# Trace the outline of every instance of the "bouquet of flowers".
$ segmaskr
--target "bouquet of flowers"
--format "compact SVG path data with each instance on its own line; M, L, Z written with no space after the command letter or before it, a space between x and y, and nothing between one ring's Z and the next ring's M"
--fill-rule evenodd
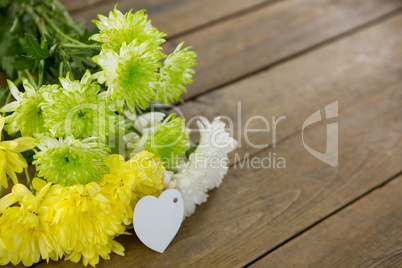
M236 142L225 130L225 125L218 117L211 122L201 117L197 123L200 133L199 143L192 145L184 119L163 109L177 101L186 90L185 86L193 81L196 54L181 42L171 54L165 54L161 46L165 41L166 34L153 27L144 10L123 14L115 7L108 17L100 15L93 33L72 21L62 5L56 0L42 1L26 0L22 1L0 1L0 15L2 22L0 34L1 71L8 76L7 87L1 87L0 144L0 265L21 263L29 266L43 259L56 261L62 258L76 263L82 260L83 264L95 266L101 258L108 259L111 252L124 256L124 246L114 240L119 235L128 234L133 218L133 209L141 198L148 195L159 196L165 189L177 189L183 197L186 217L193 213L196 206L207 201L207 191L219 186L228 168L227 154L236 147ZM25 185L18 182L17 174L25 170L27 181ZM32 179L27 171L29 162L37 168ZM221 166L212 165L211 159L220 159ZM3 196L3 190L11 186L11 192Z

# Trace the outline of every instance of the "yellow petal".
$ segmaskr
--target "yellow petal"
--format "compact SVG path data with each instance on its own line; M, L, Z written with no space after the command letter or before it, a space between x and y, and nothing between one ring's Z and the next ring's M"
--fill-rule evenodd
M22 172L22 168L27 168L28 166L26 161L22 156L20 153L16 153L8 150L6 151L7 165L8 165L12 164L13 168L16 167L17 167L15 170L20 173Z
M34 148L35 147L34 144L35 139L31 137L21 137L14 140L14 141L18 143L18 146L13 150L16 152L23 152Z
M28 188L24 185L20 184L15 184L12 189L12 193L14 194L17 199L18 200L22 200L24 196L31 193Z
M32 182L34 189L39 192L43 187L47 185L47 182L45 180L35 177Z
M18 143L14 141L4 141L0 143L0 149L9 150L14 150L18 145Z
M6 118L0 115L0 132L1 132L4 126L5 122L6 119L4 119ZM0 140L1 142L1 138L0 136Z
M94 195L93 198L93 199L98 201L101 202L106 203L110 201L105 197L102 195L98 193L99 194Z
M8 188L8 181L7 176L5 171L4 169L1 173L0 171L0 182L2 186L6 189Z
M12 170L8 165L6 168L6 172L7 174L12 180L14 184L18 184L18 179L14 171L15 170Z
M1 212L13 204L17 202L17 200L14 194L10 193L0 199L0 212Z
M41 200L48 191L50 188L52 184L53 183L48 182L50 183L48 183L43 187L42 188L37 195L38 202L42 201Z

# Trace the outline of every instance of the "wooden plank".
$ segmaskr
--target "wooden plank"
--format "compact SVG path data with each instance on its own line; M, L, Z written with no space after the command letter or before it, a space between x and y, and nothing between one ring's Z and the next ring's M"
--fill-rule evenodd
M402 210L400 205L402 201L402 175L391 182L341 211L267 256L255 263L252 267L316 267L372 267L376 266L385 267L402 267L402 243L400 239L402 235Z
M251 145L272 145L274 140L273 117L277 120L282 116L287 117L277 123L276 136L276 143L296 133L300 133L303 123L309 115L328 104L338 100L340 109L355 99L377 89L401 79L402 66L398 63L402 62L402 51L401 46L402 40L401 17L389 21L384 25L377 26L361 32L314 51L304 56L253 76L200 97L180 107L180 111L188 120L201 115L211 119L217 116L229 117L233 125L232 130L234 136L241 146L236 150L240 160L248 153L252 154L262 150ZM246 137L243 130L252 116L262 116L269 121L270 132L248 132ZM250 121L250 129L262 129L266 128L264 121L257 119ZM192 122L189 127L197 129ZM230 158L233 164L235 155ZM239 102L242 102L239 110Z
M71 13L77 10L88 8L88 6L94 5L98 5L102 3L102 2L106 2L109 0L60 0L61 3L65 6L67 10Z
M302 145L300 133L288 138L275 148L261 152L257 157L266 157L270 152L286 159L286 169L250 169L237 167L230 170L225 182L220 188L212 192L207 203L199 207L194 215L185 221L178 235L164 254L158 254L145 248L135 236L117 238L126 247L127 255L123 257L113 255L111 261L100 262L99 267L120 266L189 265L241 266L248 263L309 226L378 185L400 171L400 161L402 157L402 144L399 139L402 128L400 121L401 81L396 80L399 69L395 66L384 71L374 69L366 74L376 76L378 80L349 81L352 85L356 83L377 82L376 87L364 94L349 98L341 92L339 102L345 104L340 111L339 117L340 165L336 168L330 167L311 156ZM365 40L368 45L362 47L361 53L366 61L360 62L353 59L342 64L352 64L356 70L379 60L394 56L398 59L400 52L401 40L397 37L402 25L402 16L391 20L328 47L326 53L316 51L304 57L307 62L323 61L339 55L335 52L342 48L347 50L356 47ZM313 149L325 143L326 137L326 126L324 121L305 131L307 142ZM327 82L326 94L339 90L348 85L341 83L344 73L336 69L331 71L340 77ZM303 75L302 68L299 79L296 73L283 72L279 83L292 79L307 80L312 79ZM320 91L311 93L310 102L317 102L322 96ZM295 104L292 99L280 106L284 112ZM299 102L297 112L304 109L304 102ZM56 263L52 262L48 265L71 265L63 262ZM384 48L382 56L375 56L380 48ZM266 106L256 103L262 111ZM376 37L385 43L374 42ZM294 61L296 65L304 58ZM225 109L226 100L221 108Z
M183 35L173 39L164 46L167 52L172 51L183 39L197 51L199 65L195 68L197 72L194 84L190 85L188 89L189 93L183 95L183 99L188 99L248 75L305 50L343 33L353 29L402 7L402 2L398 0L372 0L358 1L342 0L338 1L326 0L286 0L273 4L195 32ZM155 26L171 35L183 31L182 27L187 27L198 16L205 18L212 12L208 9L219 10L213 5L208 5L203 1L195 1L197 10L207 10L203 12L189 12L187 17L173 13L174 9L168 10L161 8L149 8L149 14ZM93 17L87 12L104 13L112 7L110 6L104 10L95 11L97 7L75 14L76 18ZM130 8L134 5L130 0L124 10ZM221 1L210 0L217 5L222 5ZM188 12L185 8L193 9L183 5L183 12ZM241 1L241 3L249 3L249 1ZM170 2L164 3L167 7Z
M178 37L167 44L167 50L171 51L181 40L186 40L188 45L192 45L199 55L198 59L199 65L195 67L197 72L194 84L189 87L189 93L183 97L187 99L255 72L318 44L377 18L402 6L402 2L398 0L370 0L358 1L342 0L338 1L326 0L290 0L280 2L199 31Z
M243 266L361 195L385 181L401 170L402 148L400 137L402 129L401 123L394 125L401 117L400 104L402 82L391 87L368 95L355 104L344 108L340 116L340 164L337 169L320 163L306 152L301 143L301 135L289 139L276 149L269 151L287 160L287 170L273 169L231 169L223 186L211 193L209 201L198 209L194 215L185 221L179 233L167 251L161 255L146 248L134 237L121 237L117 239L126 247L127 253L126 257L112 256L111 263L117 267L127 267L131 265L146 266L201 266L234 267ZM325 125L321 125L304 134L311 137L311 146L314 148L325 141ZM260 159L269 156L266 151L256 156ZM98 267L109 267L109 262L101 262ZM373 121L377 130L373 133Z
M228 0L224 1L208 0L201 1L197 0L138 0L134 1L130 0L122 0L118 2L118 8L123 12L128 12L131 8L135 11L143 9L147 10L153 22L160 30L165 32L172 36L191 30L239 13L259 6L266 3L272 2L272 0L250 0L246 1L240 0ZM73 18L78 20L84 18L88 25L93 26L90 20L97 19L97 14L102 14L107 15L113 9L116 1L89 0L87 1L80 1L82 6L70 7L71 4L68 4Z

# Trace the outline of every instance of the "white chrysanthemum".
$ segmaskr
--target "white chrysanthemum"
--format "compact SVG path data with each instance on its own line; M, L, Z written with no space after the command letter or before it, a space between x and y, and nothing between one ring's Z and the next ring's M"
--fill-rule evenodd
M146 113L138 116L135 114L131 114L129 111L125 111L125 115L129 120L133 121L133 126L139 131L146 134L153 133L157 124L161 122L165 118L166 114L161 112L154 112ZM134 149L136 148L136 144L141 138L136 132L130 132L123 137L123 138L128 148Z
M207 173L203 180L204 185L210 190L220 185L224 176L227 174L229 161L227 155L237 147L237 141L230 136L230 133L225 131L225 123L220 120L219 116L210 123L204 118L197 122L197 124L201 132L199 144L193 154L194 154L197 161L196 163L197 167L206 170ZM204 161L201 161L202 157Z
M179 167L179 172L174 174L168 174L164 175L164 183L168 189L174 188L178 190L181 194L183 198L184 206L184 217L187 217L194 213L196 206L206 202L208 197L207 190L203 182L203 178L207 175L207 171L196 167L195 164L194 154L191 154L188 162Z
M178 172L172 175L168 174L164 175L164 183L167 188L174 188L180 191L183 197L185 210L184 217L190 216L194 211L196 206L206 201L208 196L207 191L219 186L228 169L228 161L227 154L236 148L237 142L231 137L229 133L225 131L225 125L219 117L214 119L212 123L204 118L197 122L201 135L198 147L189 157L189 161L176 168Z

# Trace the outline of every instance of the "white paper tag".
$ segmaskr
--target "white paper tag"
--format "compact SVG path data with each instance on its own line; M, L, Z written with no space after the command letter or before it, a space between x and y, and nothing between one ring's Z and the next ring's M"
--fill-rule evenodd
M174 189L166 190L157 198L153 196L146 196L139 200L134 210L133 223L135 232L140 240L148 247L160 253L163 253L176 235L180 227L183 220L184 210L183 200L180 192Z

